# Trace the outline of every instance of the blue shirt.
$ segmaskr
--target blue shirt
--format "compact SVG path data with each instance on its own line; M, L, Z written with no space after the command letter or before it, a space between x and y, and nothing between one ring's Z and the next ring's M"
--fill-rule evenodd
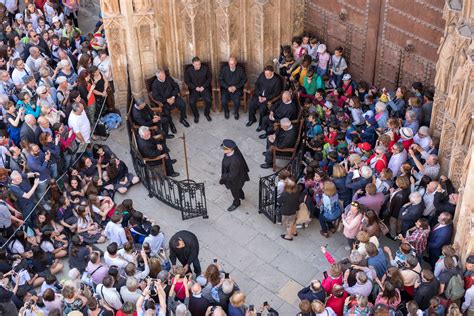
M375 270L378 278L382 278L384 274L387 270L387 261L381 248L378 249L378 253L376 256L368 258L368 265L373 267Z

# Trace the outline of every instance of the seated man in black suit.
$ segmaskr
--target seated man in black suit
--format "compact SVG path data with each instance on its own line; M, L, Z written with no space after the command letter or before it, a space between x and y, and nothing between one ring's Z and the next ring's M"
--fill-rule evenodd
M194 57L192 60L192 66L188 67L186 70L184 78L185 82L189 89L189 104L193 113L194 117L194 122L198 124L199 118L199 114L196 103L200 97L205 101L205 106L204 113L207 120L211 122L210 112L212 95L211 86L212 76L209 69L206 65L201 64L199 57Z
M290 91L284 91L282 95L281 99L271 106L269 115L263 116L262 129L266 132L258 137L261 139L265 139L269 135L274 133L273 124L280 121L281 119L286 118L293 120L297 118L298 114L298 105L292 100L292 96Z
M176 160L170 158L168 153L169 151L165 144L162 143L158 140L152 137L150 130L147 126L141 126L139 129L139 137L137 137L137 146L143 158L155 158L161 155L166 153L169 159L165 159L165 166L167 175L171 177L175 177L179 176L179 173L175 172L172 165ZM160 164L161 160L159 161L149 163L150 166L155 166Z
M161 116L157 115L143 99L138 99L134 105L131 111L131 117L136 124L142 126L146 126L148 127L157 126L160 132L162 130L167 139L174 138L174 134L169 134L169 118L165 116Z
M228 103L231 99L234 105L234 118L237 119L239 118L239 113L240 101L247 78L244 70L242 66L237 65L237 61L235 57L230 57L227 65L222 68L219 75L219 82L221 94L221 99L222 107L224 110L225 118L228 119L229 115Z
M157 79L153 81L151 89L152 91L152 98L160 102L164 105L163 110L164 114L169 118L169 122L172 133L176 133L176 129L173 123L170 111L177 107L180 112L180 123L184 125L185 127L189 127L189 124L186 120L186 105L183 99L179 95L179 87L175 80L169 76L167 76L164 70L158 70L156 74Z
M268 112L268 107L272 105L269 104L271 100L279 95L282 89L282 82L280 78L274 72L273 66L269 65L264 68L264 72L259 75L255 84L255 90L253 96L250 101L249 110L249 120L246 126L248 127L257 121L256 116L256 112L258 108L260 114L259 125L257 129L257 133L262 130L262 122L263 118Z
M267 169L273 167L273 158L272 147L274 146L278 148L290 148L295 146L296 144L298 130L292 125L291 121L287 118L280 119L281 128L274 134L268 136L267 145L267 150L268 151L264 152L265 158L265 163L261 165L261 168Z

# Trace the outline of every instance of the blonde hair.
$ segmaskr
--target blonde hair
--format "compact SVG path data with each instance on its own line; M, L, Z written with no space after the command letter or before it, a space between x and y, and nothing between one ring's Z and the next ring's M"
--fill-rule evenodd
M322 313L325 309L325 307L324 303L318 300L314 300L311 304L313 312L318 314Z
M297 186L296 182L289 178L288 177L285 181L284 191L288 193L296 193L297 191Z
M370 238L368 233L364 231L359 231L356 236L357 240L361 242L361 243L365 243L369 242Z
M230 303L235 307L239 307L243 305L245 302L246 297L244 293L240 291L236 291L231 297L230 299Z
M342 165L338 164L335 164L333 168L333 175L332 173L333 178L341 178L346 177L347 173L345 169Z
M409 178L406 176L398 176L396 180L396 185L401 189L405 189L409 188L411 183L410 182Z
M331 197L337 194L337 189L335 185L332 181L325 181L323 185L323 193L328 196Z

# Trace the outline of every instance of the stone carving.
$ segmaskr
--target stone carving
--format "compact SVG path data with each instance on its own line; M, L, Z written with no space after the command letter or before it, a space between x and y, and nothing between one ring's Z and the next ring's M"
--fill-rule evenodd
M443 92L447 92L447 87L448 83L454 56L456 52L455 31L455 24L449 25L445 36L441 38L440 46L438 50L439 59L436 68L435 86L438 91Z
M101 1L102 5L102 10L104 13L113 15L116 14L120 14L120 9L119 0L103 0Z
M135 13L136 12L145 12L149 11L151 7L150 2L150 0L134 0L133 4Z
M447 98L446 105L446 109L448 114L453 118L455 118L457 113L458 107L463 90L465 80L468 76L469 72L469 66L465 52L464 51L459 54L459 65L452 79L450 87L450 91Z
M466 104L462 110L458 120L456 135L455 139L456 139L459 145L469 146L470 145L472 130L474 111L474 102L472 98L474 98L474 94L471 94L470 101Z

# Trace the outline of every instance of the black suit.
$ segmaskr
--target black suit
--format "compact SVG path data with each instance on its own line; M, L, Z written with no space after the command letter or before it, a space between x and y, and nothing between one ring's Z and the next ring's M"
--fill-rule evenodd
M228 103L230 99L234 104L234 113L238 113L240 105L240 99L243 93L243 89L247 80L247 78L244 70L241 66L237 65L234 71L231 71L228 64L221 69L219 76L219 82L221 94L221 102L225 112L228 112ZM236 91L232 93L228 91L229 86L234 86L236 89Z
M194 271L196 275L201 275L201 269L199 259L198 257L199 253L199 243L196 235L189 231L184 230L176 233L170 238L169 243L169 251L170 249L169 257L172 265L176 265L176 259L183 265L188 265L188 271L190 271L191 264L193 264ZM176 248L176 242L180 239L183 241L185 245L183 248Z
M186 118L186 104L179 95L179 86L170 76L166 76L164 82L162 82L157 79L153 81L151 89L153 99L154 99L160 102L164 105L164 114L169 117L170 121L170 126L172 123L171 116L169 111L177 107L180 112L180 119L182 120ZM169 104L166 100L172 97L175 97L175 100L173 104Z
M205 116L210 114L212 92L211 91L211 85L212 77L208 67L202 63L200 70L195 70L194 66L189 66L186 70L184 79L187 86L188 86L190 95L189 96L189 104L193 113L194 117L199 117L199 113L197 108L196 103L200 98L204 100L206 105L204 110ZM200 92L195 90L198 87L202 87L205 89Z
M162 144L163 148L164 149L160 150L156 147L161 143L159 141L151 137L151 138L146 140L138 136L136 140L137 140L137 147L143 158L155 158L159 156L168 152L166 145ZM165 159L165 164L166 172L169 176L174 173L174 170L168 153L168 159ZM156 161L148 163L151 166L155 166L161 164L161 159L160 161Z
M210 305L209 301L206 299L202 297L196 297L192 294L189 300L189 304L188 308L192 316L205 316L206 314L207 309Z
M291 120L297 119L298 111L298 107L293 100L290 103L286 104L281 100L280 100L271 106L271 110L274 114L274 120L270 120L269 113L265 115L262 121L262 129L266 131L268 135L269 134L273 133L274 129L273 128L273 123L278 122L283 118L287 118Z
M261 126L263 118L268 112L267 105L270 100L276 97L281 93L282 89L282 82L279 76L278 77L275 73L271 79L266 79L264 72L259 75L259 76L255 84L255 91L253 96L250 102L249 111L249 121L256 122L256 114L257 108L260 112L259 126ZM266 98L265 102L260 103L258 97L262 96Z
M276 132L275 140L272 144L267 140L267 148L268 148L272 145L278 148L290 148L296 145L298 131L297 126L292 126L292 128L286 131L281 128ZM273 155L272 150L268 149L265 155L265 162L269 164L273 164Z
M131 114L133 121L137 124L141 126L146 126L150 127L152 126L156 126L163 130L166 136L169 132L169 118L165 116L161 116L160 122L154 123L153 120L154 116L156 115L151 108L147 105L141 110L134 105L132 109Z
M26 123L24 123L21 128L20 131L20 139L28 141L30 143L37 143L37 140L36 131L39 127L35 125L35 130L34 130Z

